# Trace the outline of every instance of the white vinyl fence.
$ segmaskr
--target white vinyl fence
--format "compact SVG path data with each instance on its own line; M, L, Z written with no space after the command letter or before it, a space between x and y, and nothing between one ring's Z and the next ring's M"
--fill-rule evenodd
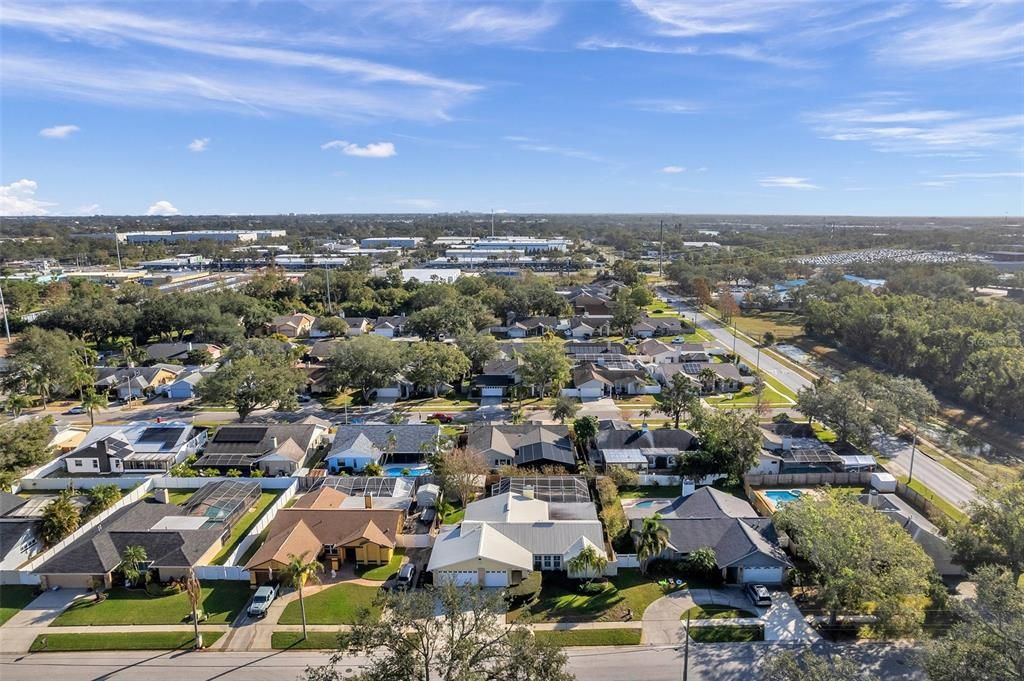
M198 566L194 568L194 572L197 578L202 581L215 580L242 581L250 582L250 573L242 567L234 566Z
M295 495L298 490L299 482L297 478L281 478L291 483L279 497L266 509L261 517L225 561L225 566L234 566L247 551L273 519L278 511L286 505ZM248 580L248 575L246 571L244 579Z

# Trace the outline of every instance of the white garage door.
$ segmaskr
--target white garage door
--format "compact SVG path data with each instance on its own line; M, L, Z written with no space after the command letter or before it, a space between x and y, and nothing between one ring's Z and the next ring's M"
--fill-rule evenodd
M485 571L485 577L484 586L489 587L504 587L508 586L508 578L507 571Z
M440 571L437 575L441 584L453 584L456 586L476 586L478 583L477 571Z
M774 584L781 583L783 578L783 572L781 567L749 567L742 570L742 583Z
M595 388L581 388L579 391L581 398L599 398L603 396L603 390L600 386Z
M481 387L481 397L503 397L503 388L499 387Z

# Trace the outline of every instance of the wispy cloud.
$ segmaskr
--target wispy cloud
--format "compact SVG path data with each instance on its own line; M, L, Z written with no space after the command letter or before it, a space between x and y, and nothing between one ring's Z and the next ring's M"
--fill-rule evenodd
M668 174L677 174L685 172L686 168L681 166L673 165L669 165L661 168L660 172Z
M743 44L731 46L700 46L693 44L679 44L626 39L610 39L599 37L591 37L578 42L576 48L584 50L621 50L660 54L701 57L722 56L788 68L809 68L815 66L813 62L803 59L779 54L753 44Z
M558 21L558 17L547 7L535 12L522 13L510 10L508 7L486 6L470 9L454 20L445 28L448 32L465 34L471 38L485 36L490 40L497 42L506 42L527 40L553 27Z
M519 150L558 155L578 159L602 163L607 162L604 158L591 152L558 145L554 145L531 137L518 135L509 135L501 137L505 141L514 143Z
M338 149L345 155L368 158L386 158L394 156L397 154L394 144L390 142L384 142L370 143L363 146L343 140L333 140L321 145L321 149L326 150Z
M0 215L9 216L43 215L48 213L48 209L56 204L34 198L39 185L34 180L22 179L6 185L0 185Z
M918 186L929 188L939 188L951 186L955 183L950 180L933 180L931 181L922 181L917 183Z
M973 150L1011 146L1019 143L1020 134L1024 127L1024 115L1018 114L989 116L966 112L940 110L894 109L888 101L807 114L805 117L822 137L840 142L864 142L881 151L920 154L960 155Z
M1018 171L998 171L996 172L973 172L961 173L943 174L941 177L948 179L985 179L1008 178L1024 178L1024 172Z
M170 201L164 200L157 201L148 208L146 214L150 216L169 216L178 215L180 212L178 208L173 205Z
M1024 58L1024 19L1020 2L950 3L953 12L938 15L883 42L876 52L877 57L884 62L895 62L915 66L954 67L982 62L994 63Z
M193 152L198 153L204 152L208 149L210 141L210 137L206 137L202 138L194 138L188 145L188 149Z
M640 111L673 114L693 114L700 110L699 106L687 100L667 99L641 99L628 102L630 107Z
M810 182L809 178L788 176L768 176L760 179L758 182L760 186L768 188L781 188L799 190L816 190L822 188Z
M632 0L632 6L655 24L658 33L669 36L681 37L762 32L778 24L782 13L798 5L806 5L798 0L724 0L720 2L681 2L677 0Z
M80 130L79 126L75 125L56 125L58 126L48 127L39 131L40 136L53 139L63 139L67 138L74 133Z

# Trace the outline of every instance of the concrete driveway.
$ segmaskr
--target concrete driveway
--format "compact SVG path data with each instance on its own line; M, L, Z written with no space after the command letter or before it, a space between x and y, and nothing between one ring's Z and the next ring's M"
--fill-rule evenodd
M576 417L585 416L596 416L599 420L612 419L617 420L622 418L622 412L612 398L602 398L591 401L584 401Z
M44 633L53 620L76 600L91 595L85 589L62 589L55 591L46 591L9 619L0 629L0 651L7 653L22 653L28 650L38 634Z

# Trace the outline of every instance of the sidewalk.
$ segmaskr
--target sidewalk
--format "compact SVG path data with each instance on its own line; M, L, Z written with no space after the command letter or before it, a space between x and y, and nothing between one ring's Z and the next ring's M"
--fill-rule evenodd
M63 589L55 591L47 591L39 596L8 620L0 629L0 653L26 653L38 634L47 631L47 627L55 620L57 616L78 599L89 595L85 590L69 589Z

